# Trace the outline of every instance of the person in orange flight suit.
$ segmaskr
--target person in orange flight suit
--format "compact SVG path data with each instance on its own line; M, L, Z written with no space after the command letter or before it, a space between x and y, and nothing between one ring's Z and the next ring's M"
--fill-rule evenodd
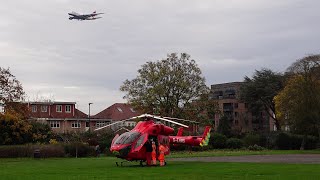
M152 164L155 165L156 165L156 146L154 141L152 141Z
M167 148L162 144L160 144L159 149L159 154L160 154L158 158L160 162L160 166L164 166L165 164L165 153L167 150Z

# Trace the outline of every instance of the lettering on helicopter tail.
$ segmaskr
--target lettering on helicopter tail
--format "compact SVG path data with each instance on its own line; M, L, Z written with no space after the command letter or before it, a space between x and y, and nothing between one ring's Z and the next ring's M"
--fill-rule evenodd
M185 139L175 138L173 138L173 143L185 143Z

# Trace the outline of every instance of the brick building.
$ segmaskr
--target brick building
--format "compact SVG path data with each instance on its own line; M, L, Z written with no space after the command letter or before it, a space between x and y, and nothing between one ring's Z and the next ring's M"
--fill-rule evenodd
M136 116L140 115L140 113L136 112L132 107L131 105L124 103L116 103L114 104L95 115L91 117L92 121L96 121L97 122L95 128L98 128L106 125L112 122L114 122L130 118ZM125 122L117 124L111 127L114 130L116 130L120 128L121 127L129 127L133 128L136 124L136 122L134 121L125 121Z
M129 104L121 103L116 103L93 116L88 117L88 115L75 108L76 102L28 102L27 104L30 110L30 120L33 120L44 123L48 123L54 132L59 133L67 133L76 131L83 132L90 130L92 130L120 120L127 119L131 117L139 115ZM134 127L137 123L134 121L128 121L118 124L112 127L113 130L116 130L123 126L128 127Z
M30 120L35 120L44 123L48 123L54 132L59 133L66 133L74 131L85 131L89 128L85 126L88 119L88 115L75 108L76 102L28 102L27 104L30 111Z
M211 85L210 98L217 100L221 114L216 113L215 118L215 130L219 125L220 118L224 115L230 119L231 128L239 132L246 132L254 130L257 131L274 131L274 126L273 119L264 111L254 112L254 113L249 110L247 103L240 101L240 87L245 82L232 82L228 83L218 84Z

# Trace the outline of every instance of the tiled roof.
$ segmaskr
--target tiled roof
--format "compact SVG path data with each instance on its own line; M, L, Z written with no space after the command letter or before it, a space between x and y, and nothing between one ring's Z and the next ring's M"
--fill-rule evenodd
M141 114L135 111L134 111L131 105L124 103L116 103L111 106L105 109L97 114L93 116L91 116L91 118L102 119L110 119L114 121L116 121L126 119L131 117L140 115Z
M33 102L26 102L24 103L34 105L38 104L47 105L56 104L60 105L61 104L68 104L66 105L71 104L76 104L76 102L71 102L57 101L53 101L43 102L39 101L35 101Z
M75 118L88 118L88 115L77 109L75 109Z

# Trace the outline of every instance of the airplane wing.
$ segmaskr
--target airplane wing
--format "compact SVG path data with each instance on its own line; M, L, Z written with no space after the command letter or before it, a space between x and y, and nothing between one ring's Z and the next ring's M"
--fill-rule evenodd
M95 20L103 17L89 17L84 20Z
M76 17L74 16L82 16L80 14L73 11L74 12L68 13L68 15Z
M91 17L95 16L100 15L105 13L93 13L89 15L93 16Z

